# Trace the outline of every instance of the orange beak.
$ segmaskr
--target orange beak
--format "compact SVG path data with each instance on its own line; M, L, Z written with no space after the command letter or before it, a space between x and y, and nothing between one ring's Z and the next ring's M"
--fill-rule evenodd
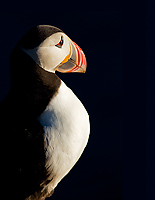
M74 72L85 73L86 71L87 64L85 55L81 48L74 42L70 39L69 38L70 43L70 47L71 51L69 55L67 55L63 61L62 61L60 66L57 69L57 71L64 73L69 73Z

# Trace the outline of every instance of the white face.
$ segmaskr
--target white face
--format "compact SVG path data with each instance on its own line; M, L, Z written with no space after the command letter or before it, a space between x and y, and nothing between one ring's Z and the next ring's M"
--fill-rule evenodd
M32 57L37 64L47 71L51 72L55 72L56 68L61 64L68 61L69 58L71 54L71 47L70 40L68 37L68 36L61 32L59 32L52 35L45 40L37 47L33 49L26 49L28 50L23 49L26 53Z

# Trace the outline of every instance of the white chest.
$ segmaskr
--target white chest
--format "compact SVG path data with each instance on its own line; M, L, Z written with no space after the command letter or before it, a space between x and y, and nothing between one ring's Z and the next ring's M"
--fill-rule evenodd
M51 187L54 188L58 183L70 170L79 158L83 151L87 143L89 135L90 129L89 121L89 117L87 112L82 104L72 91L62 82L57 95L53 98L42 115L38 119L41 124L44 128L45 149L47 161L46 162L46 167L49 169L50 179L52 179L51 183Z

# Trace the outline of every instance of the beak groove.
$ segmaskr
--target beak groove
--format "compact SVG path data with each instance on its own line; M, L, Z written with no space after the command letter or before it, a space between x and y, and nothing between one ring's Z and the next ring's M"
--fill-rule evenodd
M75 66L71 71L72 72L73 72L80 69L81 74L82 73L85 73L87 71L84 69L79 65L78 65L71 57L69 61L73 63Z

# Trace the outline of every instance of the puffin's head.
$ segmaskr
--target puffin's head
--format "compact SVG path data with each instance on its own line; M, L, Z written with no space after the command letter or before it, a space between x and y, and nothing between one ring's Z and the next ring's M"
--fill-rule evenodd
M63 32L59 29L53 26L47 25L40 25L33 28L24 35L19 42L18 45L20 48L22 50L27 54L41 67L45 70L51 72L55 72L57 69L57 71L65 73L70 72L79 72L84 73L86 70L86 59L84 54L81 48L74 42Z

